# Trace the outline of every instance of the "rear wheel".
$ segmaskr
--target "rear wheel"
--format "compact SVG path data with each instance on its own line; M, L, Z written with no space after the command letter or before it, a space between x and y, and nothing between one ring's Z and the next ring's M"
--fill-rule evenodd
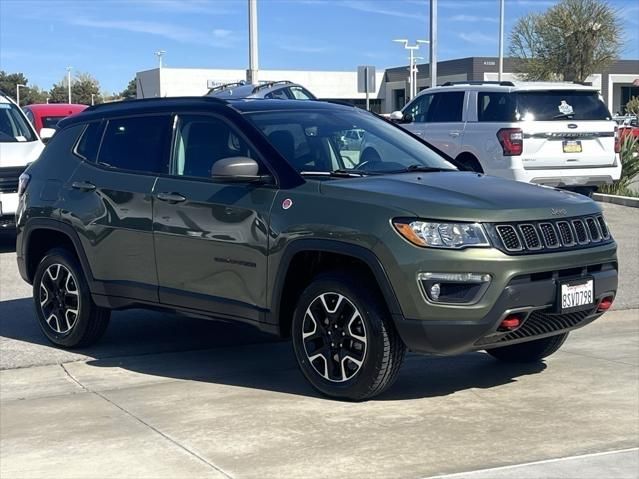
M294 351L299 365L304 375L317 390L331 397L354 400L362 400L378 395L393 384L404 358L405 346L394 329L387 309L366 279L350 274L337 272L318 276L305 290L300 297L293 318L292 331Z
M104 334L110 318L110 311L95 305L92 300L86 280L76 258L64 249L53 249L46 254L37 267L33 284L33 297L40 326L47 338L56 345L68 348L87 346L95 342Z
M558 335L517 344L487 350L487 353L499 360L507 362L515 362L519 363L534 362L538 362L556 352L563 344L568 336L568 332Z
M478 159L471 155L467 154L464 154L457 158L457 161L462 164L466 170L479 173L484 173L483 169Z

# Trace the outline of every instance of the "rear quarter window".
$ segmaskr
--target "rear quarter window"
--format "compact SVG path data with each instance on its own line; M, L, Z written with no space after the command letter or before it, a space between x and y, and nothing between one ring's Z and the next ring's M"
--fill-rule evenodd
M75 148L75 154L85 160L92 162L96 162L104 127L104 122L99 121L88 124Z

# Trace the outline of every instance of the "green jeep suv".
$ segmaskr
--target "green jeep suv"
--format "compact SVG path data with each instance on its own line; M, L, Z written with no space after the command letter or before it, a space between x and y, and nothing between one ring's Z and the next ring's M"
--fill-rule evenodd
M591 322L611 306L617 287L616 247L598 206L588 198L568 192L458 170L453 161L416 136L372 114L352 107L315 101L261 100L226 100L202 97L144 100L96 106L60 123L60 128L40 157L20 178L17 218L17 260L22 277L32 285L37 317L45 335L56 345L70 347L88 346L105 332L111 310L139 307L162 308L195 316L240 321L291 340L300 369L313 386L326 395L355 400L373 397L388 388L396 377L406 351L447 355L482 349L502 361L538 361L559 349L569 331ZM384 156L359 149L370 142L381 146ZM352 130L362 137L362 142L342 142Z

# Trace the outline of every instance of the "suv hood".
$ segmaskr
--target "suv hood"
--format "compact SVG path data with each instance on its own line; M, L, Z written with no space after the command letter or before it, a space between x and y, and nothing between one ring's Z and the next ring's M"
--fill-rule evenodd
M436 172L432 173L408 173L328 181L321 184L322 194L353 201L389 206L416 217L431 219L483 222L537 220L593 214L602 211L595 202L582 195L552 188L468 172Z
M0 142L0 167L6 167L25 166L38 158L44 147L44 144L39 140L28 142Z

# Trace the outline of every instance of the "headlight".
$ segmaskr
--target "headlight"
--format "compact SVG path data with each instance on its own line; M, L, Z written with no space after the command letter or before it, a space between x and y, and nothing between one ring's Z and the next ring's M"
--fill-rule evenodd
M489 247L490 244L481 224L475 223L449 223L433 222L417 220L395 219L393 224L400 235L415 245L424 247L458 249L469 247Z

